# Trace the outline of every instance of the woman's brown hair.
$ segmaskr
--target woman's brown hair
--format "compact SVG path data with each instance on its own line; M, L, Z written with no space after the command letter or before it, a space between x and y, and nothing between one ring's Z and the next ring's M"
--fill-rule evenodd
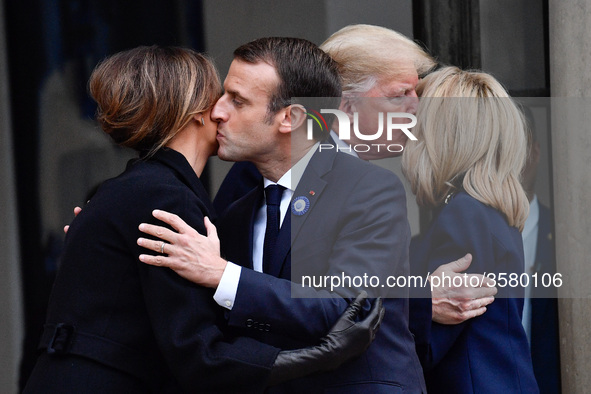
M107 58L97 65L90 78L89 85L90 94L97 103L97 119L103 129L116 143L150 155L168 143L192 118L196 114L210 109L221 95L222 90L219 76L212 62L207 57L192 50L178 47L143 46L115 54Z

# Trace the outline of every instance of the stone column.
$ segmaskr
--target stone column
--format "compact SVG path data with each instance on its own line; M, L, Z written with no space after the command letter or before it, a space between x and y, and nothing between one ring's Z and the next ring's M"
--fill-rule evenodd
M559 300L562 385L564 393L586 393L591 386L591 375L589 371L591 360L591 248L589 237L591 233L591 137L591 73L588 68L591 63L591 0L549 0L549 27L550 49L551 93L553 98L552 147L557 270L569 278L565 284L570 297Z

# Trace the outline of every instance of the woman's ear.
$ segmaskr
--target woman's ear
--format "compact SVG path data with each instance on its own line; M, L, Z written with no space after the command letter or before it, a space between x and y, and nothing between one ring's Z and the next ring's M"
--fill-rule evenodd
M305 123L306 117L306 113L305 109L302 105L298 104L293 104L283 109L284 113L282 118L280 122L280 126L279 131L283 133L290 133L295 130L301 127Z
M205 124L205 122L204 113L196 113L193 117L193 118L197 123L199 125L204 126Z

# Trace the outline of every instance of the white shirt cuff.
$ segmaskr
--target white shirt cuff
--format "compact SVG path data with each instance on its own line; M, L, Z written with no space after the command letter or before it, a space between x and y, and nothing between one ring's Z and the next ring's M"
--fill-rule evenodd
M234 304L235 300L242 267L228 261L216 291L213 297L217 304L227 309L231 310Z

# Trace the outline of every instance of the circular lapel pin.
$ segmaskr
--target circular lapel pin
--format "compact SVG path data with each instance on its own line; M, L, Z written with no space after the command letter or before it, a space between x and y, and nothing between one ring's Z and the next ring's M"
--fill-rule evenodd
M310 203L307 197L303 196L299 196L294 199L292 203L292 213L299 216L303 215L309 210L310 204Z

